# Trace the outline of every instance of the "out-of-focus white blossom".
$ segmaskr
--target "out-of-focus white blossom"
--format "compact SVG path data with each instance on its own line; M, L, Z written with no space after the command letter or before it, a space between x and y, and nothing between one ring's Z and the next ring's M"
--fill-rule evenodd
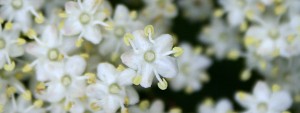
M246 113L281 113L288 109L292 104L292 99L290 93L286 91L276 90L276 89L272 91L265 82L260 81L256 83L252 92L253 93L252 95L241 91L236 93L235 98L238 103L246 109L245 112Z
M209 99L207 99L199 106L198 107L198 111L196 112L201 113L232 113L233 111L233 107L231 103L228 99L223 99L219 100L214 106L213 100Z
M207 82L209 81L209 77L206 73L205 71L211 64L211 60L204 56L199 54L198 52L191 47L191 45L184 43L185 44L181 44L182 49L183 47L184 53L182 56L178 57L178 61L179 73L175 78L171 80L171 88L175 90L180 90L184 89L189 93L196 92L194 91L199 91L202 87L202 82Z

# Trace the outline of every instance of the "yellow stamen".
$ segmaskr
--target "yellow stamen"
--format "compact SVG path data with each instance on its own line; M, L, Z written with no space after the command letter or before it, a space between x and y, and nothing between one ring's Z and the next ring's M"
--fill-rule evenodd
M39 95L40 94L46 89L45 83L41 82L39 82L36 87L36 91Z
M237 97L242 100L246 99L247 94L244 92L240 91L237 93Z
M23 95L21 95L24 100L31 101L32 97L32 95L30 91L28 90L26 90L26 91L21 94Z
M32 67L28 64L24 64L26 65L22 68L22 72L26 73L32 71Z
M133 40L134 38L134 36L132 34L128 33L127 32L124 36L123 41L124 39L125 45L130 46L130 41L128 40Z
M148 100L144 100L140 102L139 107L141 110L145 110L150 106L150 102Z
M230 60L237 60L238 59L240 55L239 51L235 50L231 50L227 55L227 58Z
M132 81L134 85L139 85L141 82L142 76L138 75L134 77Z
M117 71L119 71L120 72L125 70L125 67L121 64L117 67Z
M11 86L7 88L6 91L7 96L10 97L12 95L16 92L16 88L12 86Z
M251 75L251 70L249 69L244 69L241 74L240 77L241 81L248 81L251 77L252 73Z
M129 14L131 19L135 20L137 17L137 11L131 11L130 14Z
M64 106L64 108L66 111L70 111L71 107L72 108L74 104L74 102L68 102L67 105Z
M13 23L11 22L7 22L4 27L4 30L11 30L13 27Z
M201 54L203 52L203 48L200 46L196 46L198 47L194 48L194 53L197 54Z
M274 13L277 15L281 15L285 13L286 11L286 7L285 6L281 4L282 5L279 5L275 6Z
M162 81L161 81L157 84L160 89L163 90L167 89L168 85L167 81L163 78Z
M272 90L273 92L277 92L281 90L281 87L277 84L273 84L272 86Z
M82 46L82 43L85 41L81 38L80 38L76 40L76 44L75 42L76 47L78 47L78 48Z
M79 55L85 59L88 59L89 58L89 54L87 53L82 53Z
M22 38L18 38L17 40L17 44L20 45L24 45L26 42L26 40Z
M176 107L177 108L173 108L168 112L171 113L182 113L182 110L180 108Z
M35 39L33 38L37 36L37 35L36 31L33 29L29 29L26 34L30 39Z
M171 50L174 52L174 56L177 57L181 56L183 54L184 50L180 47L175 47Z
M154 32L154 27L152 25L148 25L144 28L144 32L146 36L149 36L150 32L153 37Z
M3 24L4 20L4 19L0 17L0 24Z
M88 84L92 84L96 83L96 75L93 73L87 73L84 75L88 77L87 82Z
M248 47L249 46L253 45L258 41L253 37L247 36L249 37L245 37L244 40L244 45Z
M39 24L40 24L44 23L45 19L43 14L40 12L39 12L37 17L35 17L35 22Z
M35 106L33 107L40 108L42 107L44 102L41 100L35 100L33 104Z
M223 16L224 15L224 11L221 9L216 9L213 14L215 16L213 17L218 17L218 18Z
M245 32L246 31L248 27L248 23L245 21L241 23L240 27L240 31Z
M212 98L207 98L205 99L203 104L207 106L213 106L214 102Z
M254 16L254 12L250 10L248 10L247 12L246 10L246 15L247 19L252 20Z
M14 70L15 66L15 62L13 61L12 60L11 64L5 64L4 66L4 70L9 71L10 71Z

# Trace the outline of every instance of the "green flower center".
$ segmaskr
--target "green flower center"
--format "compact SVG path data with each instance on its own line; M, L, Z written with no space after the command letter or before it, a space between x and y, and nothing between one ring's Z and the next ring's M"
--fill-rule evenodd
M114 32L115 36L119 37L120 38L124 36L125 32L126 32L124 27L117 26L119 27L115 27Z
M88 24L91 20L90 14L89 16L87 13L82 13L79 18L81 23L84 24Z
M154 51L150 50L149 50L145 52L144 55L144 60L148 62L149 63L151 63L155 61L156 57L156 55Z
M72 78L68 75L66 75L61 78L61 83L65 86L69 86L71 84L72 80Z
M58 49L50 49L48 52L48 59L52 61L57 61L59 58L59 53Z
M111 84L109 87L109 92L112 94L118 94L119 93L121 89L119 85L117 84Z

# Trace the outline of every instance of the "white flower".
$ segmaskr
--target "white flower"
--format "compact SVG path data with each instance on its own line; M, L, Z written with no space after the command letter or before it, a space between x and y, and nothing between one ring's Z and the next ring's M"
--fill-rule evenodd
M165 113L164 109L164 107L165 109L164 104L162 100L154 100L151 105L150 107L150 102L147 100L143 100L143 102L142 100L138 106L137 105L130 107L129 108L129 112L132 113Z
M172 51L173 41L172 36L168 34L161 35L154 40L152 38L154 31L152 26L145 26L145 32L141 31L136 31L131 34L126 34L124 38L126 44L131 45L133 49L122 54L121 57L122 62L129 67L137 71L138 75L134 78L133 83L137 85L139 84L143 87L147 88L151 86L154 75L159 82L158 85L160 89L166 89L168 85L165 79L160 77L160 76L168 78L172 78L176 76L178 72L178 68L177 64L176 59L168 55L174 54L177 56L181 55L183 51L181 48L175 47Z
M228 99L222 99L220 100L214 105L212 100L210 99L205 100L199 107L198 105L198 111L196 112L201 113L229 113L233 112L233 107L231 103Z
M237 30L225 24L225 22L217 18L212 19L212 23L209 27L205 28L204 29L203 33L199 34L199 37L200 41L205 42L203 43L209 44L214 51L214 53L217 59L225 59L223 58L235 59L239 57L241 53L241 46L239 42L239 39Z
M104 35L104 39L100 45L99 50L100 54L106 56L108 55L111 56L111 60L116 61L117 59L120 55L122 53L127 49L128 49L123 42L123 37L127 32L131 32L138 29L138 28L142 28L142 23L137 20L134 20L134 16L131 14L135 12L129 12L128 8L126 6L122 5L117 5L115 11L112 22L113 26L112 30L107 31L106 35L105 33Z
M34 15L39 22L43 22L43 17L40 12L39 14L35 9L40 7L42 5L43 1L44 0L1 0L0 3L0 4L2 7L0 9L0 17L8 21L9 22L15 22L16 28L18 28L22 30L23 32L27 32L27 30L31 27L32 21L31 13L33 15Z
M186 43L182 44L181 45L181 46L184 50L184 54L178 58L177 62L178 60L179 73L175 78L171 80L171 88L174 88L172 89L177 90L186 89L187 92L191 93L195 91L199 91L202 87L202 82L207 82L208 78L209 79L205 72L205 68L206 70L211 64L211 60L204 56L196 53L195 52L192 47L192 46Z
M129 105L127 104L131 105L137 103L139 99L137 92L130 86L132 83L131 81L133 76L136 74L134 70L128 69L116 69L113 65L106 63L102 63L98 65L97 72L97 76L100 80L95 83L88 86L87 89L86 93L89 98L92 99L96 99L90 103L91 109L94 111L102 111L106 113L112 113L116 112L121 106L121 111L122 111L126 109L124 105L124 104Z
M65 25L63 30L65 35L66 35L70 36L79 34L79 40L83 37L87 40L95 44L99 44L102 39L102 36L100 26L98 25L104 26L108 26L107 24L103 22L104 20L108 15L107 15L100 9L101 5L103 5L100 0L84 0L82 3L82 0L78 0L78 2L70 1L65 4L65 9L67 14L67 18L65 22Z
M50 76L48 81L45 83L47 87L44 92L39 95L38 96L43 99L53 103L58 102L65 98L65 102L68 103L73 101L77 98L82 97L85 95L85 90L86 84L85 82L87 78L84 76L82 76L86 66L86 62L82 57L78 56L73 56L68 58L67 58L62 67L56 67L54 68L59 68L52 71L53 72L48 72L48 73L53 76Z
M19 112L24 113L42 113L46 112L46 109L44 108L40 108L42 107L36 104L35 106L31 101L25 99L21 96L20 96L16 99L17 100L13 99L8 103L6 105L4 109L4 112L7 113L15 113ZM36 100L35 102L37 102Z
M234 26L238 26L246 20L246 18L250 19L251 20L255 18L258 18L260 13L261 13L265 10L265 6L264 6L255 0L218 0L220 5L222 5L226 13L227 12L228 12L227 19L229 23L229 25Z
M24 50L22 46L26 41L23 39L17 37L19 37L19 33L15 31L5 31L7 30L2 31L1 27L0 29L0 69L5 68L5 70L10 71L15 68L15 63L12 59L23 55L24 54Z
M62 61L64 57L68 57L67 54L76 48L74 44L75 40L71 38L63 38L56 28L53 26L47 26L41 36L41 40L35 36L31 36L37 41L29 43L26 46L26 52L36 57L36 61L35 59L31 64L26 65L23 70L23 71L27 71L31 70L32 66L36 68L37 80L41 81L45 81L49 79L48 77L52 76L54 76L50 74L55 74L52 72L57 72L59 71L53 69L60 69L55 67L63 67L63 65Z
M265 82L260 81L258 82L257 82L253 90L253 95L245 93L246 92L240 92L236 93L235 97L236 101L246 109L245 113L281 113L288 109L292 104L292 99L290 94L286 91L275 91L271 92L270 88L268 86Z

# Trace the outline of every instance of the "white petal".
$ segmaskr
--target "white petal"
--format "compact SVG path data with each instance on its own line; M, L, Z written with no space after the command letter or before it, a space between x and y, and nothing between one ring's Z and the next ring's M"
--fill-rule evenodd
M155 43L154 46L156 50L156 52L161 53L162 53L162 54L171 50L174 43L173 40L172 36L168 34L164 34L162 35L161 35L155 39Z
M78 76L82 75L85 70L86 66L86 61L80 56L73 56L69 58L68 59L65 66L67 73L73 76Z
M25 45L25 51L30 54L34 56L40 58L38 57L45 56L47 55L47 49L44 48L39 46L36 42L32 42L30 43L29 43Z
M167 78L171 78L177 75L178 73L178 67L176 63L176 61L173 57L167 56L165 56L155 61L155 66L154 66L158 73L162 76Z
M229 13L228 18L229 23L233 26L237 26L243 22L244 20L244 16L243 12L239 11L231 11L233 12Z
M149 41L148 37L145 36L143 31L139 30L138 31L134 31L133 34L134 37L133 42L137 49L146 50L148 50L151 46L150 42Z
M103 100L105 100L104 105L104 111L107 113L115 113L118 109L120 107L120 103L119 99L114 96L109 96L105 99Z
M106 83L110 83L108 84L115 83L116 81L116 76L117 78L116 74L117 75L116 69L112 64L106 63L102 63L98 65L97 70L97 75L99 79Z
M64 65L63 62L56 62L47 61L43 62L45 64L42 64L42 65L44 69L46 74L47 73L49 75L51 75L50 78L58 79L62 77L63 75L64 77L64 71L65 73L64 69Z
M52 84L47 87L47 93L48 97L47 95L47 100L51 102L58 102L65 97L65 91L64 86L63 86L60 84L55 83L57 84Z
M38 64L35 66L36 78L38 81L43 81L41 82L49 80L50 79L50 75L48 75L48 71L47 73L42 64Z
M134 70L130 69L125 69L125 70L121 72L118 78L118 81L119 85L131 85L132 84L132 80L135 75L136 77L136 72Z
M137 104L135 103L139 102L139 96L137 92L133 87L129 86L127 87L126 88L126 93L129 99L129 104L132 105Z
M42 36L42 40L48 47L52 48L56 47L59 43L60 39L59 41L59 37L58 30L54 27L56 26L46 26L43 32L41 38Z
M174 78L172 79L171 80L170 84L172 89L176 91L178 91L184 88L186 84L186 82L188 82L186 78L185 79L184 75L179 75Z
M254 97L253 96L246 93L244 93L241 95L238 94L240 93L236 93L235 95L235 99L239 104L245 108L249 108L253 105L254 105L256 101Z
M269 102L270 108L271 110L272 108L275 112L275 110L279 112L285 111L286 110L290 107L291 107L293 101L291 96L288 92L282 91L278 92L276 92L271 95L270 104Z
M86 27L86 29L84 33L84 38L89 41L93 43L94 44L99 44L102 39L102 36L100 32L100 28L99 30L97 26L88 26L90 27Z
M145 64L142 70L142 79L140 84L142 87L147 88L151 86L152 85L153 77L154 77L153 72L153 67L149 64Z
M152 102L152 104L149 109L150 113L164 113L164 105L163 101L159 100L154 100L156 101Z
M75 38L64 38L62 39L63 43L64 44L60 45L59 50L63 51L64 52L68 53L72 52L78 48L76 47L75 43L77 39Z
M78 21L71 18L67 18L65 22L65 24L63 30L64 35L69 36L73 36L78 34L83 31L81 30L83 29L81 23Z
M265 101L269 100L271 92L268 86L265 82L260 81L258 82L257 82L253 90L253 93L256 98L261 101Z
M136 70L138 67L140 62L139 61L139 56L138 56L132 51L128 51L126 52L121 55L121 59L124 64L129 67Z
M9 48L9 56L12 57L18 57L24 54L24 48L22 46L14 45L10 45Z
M84 0L82 4L85 10L88 11L92 11L95 7L96 9L99 4L101 0Z
M114 19L118 21L121 21L126 22L128 20L129 16L129 11L127 7L121 4L120 4L116 6L115 14L114 15Z
M106 94L105 90L107 90L106 86L105 86L101 84L97 84L99 83L95 84L94 84L87 86L86 91L86 95L89 97L99 99L105 98L103 97L107 95Z
M232 106L231 102L227 99L223 99L219 101L216 105L216 113L225 113L229 111L232 111L233 106Z
M70 14L78 12L79 8L78 4L76 2L72 1L69 1L65 3L65 7L66 13Z
M0 69L2 69L4 65L6 60L5 61L5 57L4 54L0 52Z

